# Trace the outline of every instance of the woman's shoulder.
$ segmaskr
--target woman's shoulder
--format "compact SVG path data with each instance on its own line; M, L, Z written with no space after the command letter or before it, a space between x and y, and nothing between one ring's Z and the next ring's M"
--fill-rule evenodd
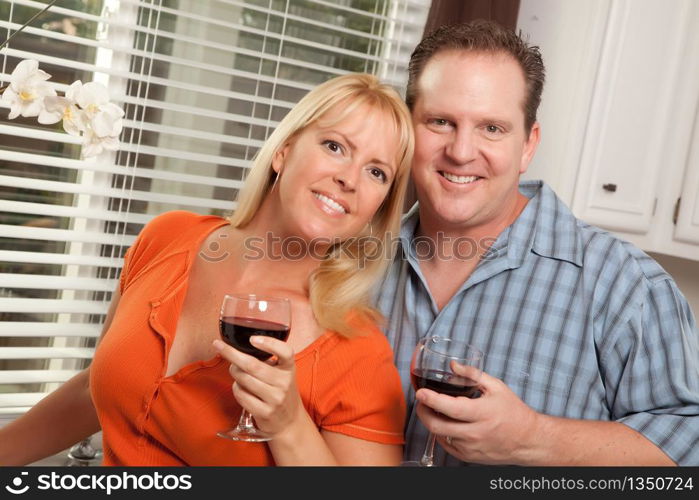
M339 360L345 361L350 360L354 363L370 363L388 361L392 363L393 353L387 338L377 325L366 323L353 337L346 337L333 332L326 332L330 335L328 341L323 343L321 353L322 358L327 363L337 364ZM345 365L342 361L339 365Z
M153 254L160 254L164 252L177 251L189 246L193 239L197 239L210 228L218 224L223 224L226 220L218 216L202 215L186 211L178 210L163 213L153 218L143 227L137 239L136 244L142 252Z
M222 217L210 215L202 215L187 211L181 210L176 210L163 213L154 217L146 224L141 232L141 236L156 235L164 235L172 237L182 233L188 229L196 226L205 225L211 225L225 221Z
M175 256L180 254L185 255L192 250L193 244L218 224L224 224L227 220L220 217L202 215L185 211L171 211L159 215L150 220L142 229L133 245L129 248L124 257L124 264L121 278L122 290L141 273L167 261Z

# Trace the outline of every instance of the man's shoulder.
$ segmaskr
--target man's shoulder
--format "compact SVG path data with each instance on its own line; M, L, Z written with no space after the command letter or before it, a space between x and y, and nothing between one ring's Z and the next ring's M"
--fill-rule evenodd
M604 229L586 222L574 215L564 202L560 200L553 190L541 181L522 183L522 186L532 189L539 187L541 195L544 199L543 203L552 207L548 211L556 213L555 219L566 226L574 223L574 228L557 229L556 232L573 230L581 256L581 264L586 273L608 273L616 269L623 269L629 279L640 278L649 282L654 282L671 278L655 260L635 245Z
M654 282L670 278L669 274L650 256L634 244L601 228L588 223L577 218L577 227L583 243L583 266L601 267L605 269L622 268L627 272L636 274L649 282Z

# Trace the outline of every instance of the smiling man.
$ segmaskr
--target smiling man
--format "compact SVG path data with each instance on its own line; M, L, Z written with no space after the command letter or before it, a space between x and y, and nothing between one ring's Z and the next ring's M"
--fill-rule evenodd
M412 174L419 202L406 216L401 234L402 258L395 261L376 301L389 320L386 333L392 343L408 400L410 418L406 428L406 459L419 460L430 430L439 436L434 465L470 463L535 465L699 464L699 335L689 307L670 276L641 250L577 219L543 182L520 182L541 140L536 116L544 81L544 68L539 51L512 32L489 22L442 27L422 40L411 57L406 100L411 110L417 139ZM417 341L432 334L465 340L486 352L480 399L457 398L422 389L416 394L410 390L410 360ZM431 252L418 252L418 242L431 241Z

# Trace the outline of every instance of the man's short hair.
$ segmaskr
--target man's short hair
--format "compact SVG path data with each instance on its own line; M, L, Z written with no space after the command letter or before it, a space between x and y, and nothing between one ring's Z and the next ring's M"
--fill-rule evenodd
M523 104L523 110L525 117L525 129L528 133L535 122L545 79L545 69L538 46L530 46L522 37L521 32L516 33L492 21L477 20L468 23L443 26L436 29L425 36L412 53L408 70L408 82L406 94L406 104L412 110L418 96L418 80L429 60L441 51L454 50L509 55L520 65L525 79L527 95Z

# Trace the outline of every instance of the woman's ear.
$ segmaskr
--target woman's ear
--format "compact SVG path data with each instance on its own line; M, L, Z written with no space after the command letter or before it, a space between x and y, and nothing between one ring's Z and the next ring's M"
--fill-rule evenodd
M289 144L285 144L282 148L274 153L272 160L272 167L274 171L278 174L280 173L284 165L290 147Z

